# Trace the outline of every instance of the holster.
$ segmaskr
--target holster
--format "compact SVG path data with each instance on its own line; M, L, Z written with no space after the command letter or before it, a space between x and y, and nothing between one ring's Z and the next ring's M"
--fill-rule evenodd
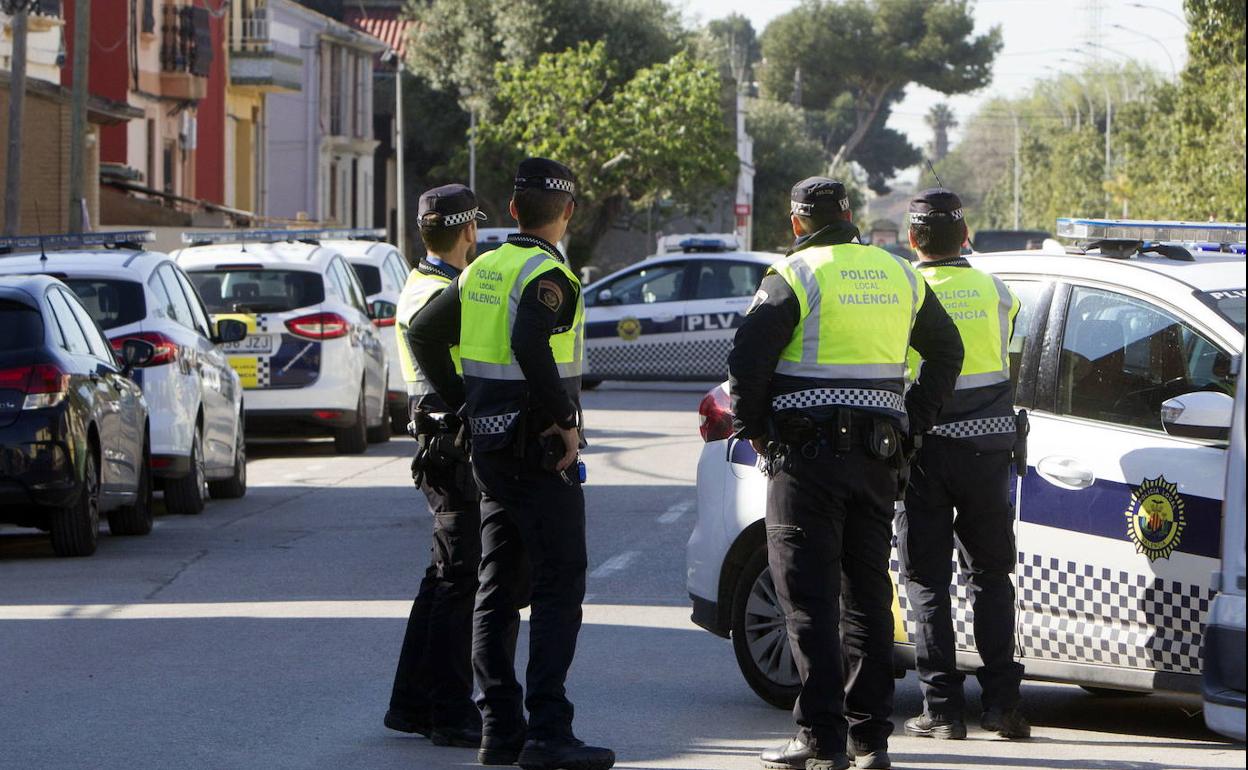
M470 449L468 434L465 424L455 414L418 412L410 428L417 441L417 450L411 465L413 480L418 487L427 480L434 485L461 484L461 470L468 466Z
M1015 441L1012 452L1017 476L1021 478L1026 476L1028 472L1028 438L1030 427L1027 411L1020 409L1015 416Z

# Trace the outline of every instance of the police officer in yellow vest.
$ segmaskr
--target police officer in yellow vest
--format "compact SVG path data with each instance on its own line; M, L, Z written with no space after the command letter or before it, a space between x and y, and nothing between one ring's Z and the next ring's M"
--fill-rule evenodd
M1012 451L1025 434L1025 417L1015 417L1008 346L1020 303L1000 279L975 269L959 253L968 236L961 200L949 189L927 189L910 202L909 243L919 256L919 270L957 325L966 353L954 395L926 436L914 462L904 510L896 519L901 570L915 624L916 662L924 698L924 713L904 723L907 735L951 739L965 738L963 676L958 672L949 588L955 544L972 605L975 644L983 664L976 673L982 688L983 728L1007 738L1027 738L1031 729L1018 709L1023 668L1014 658L1015 596L1011 577L1016 561L1010 481Z
M615 763L611 750L583 745L572 731L573 708L564 690L581 623L587 564L584 499L576 461L580 445L579 404L584 315L580 284L558 247L575 209L575 177L565 165L546 159L529 157L518 166L510 209L521 230L502 246L481 256L416 319L409 333L416 360L440 396L453 408L464 403L472 435L472 462L482 493L482 560L474 623L473 664L483 717L483 735L477 759L484 765L518 764L531 770L605 770ZM531 603L529 663L525 690L517 681L513 664L520 608ZM458 342L462 360L463 382L454 373L448 347Z
M434 391L413 358L406 332L430 301L449 286L475 256L478 222L485 219L470 188L455 183L429 190L420 197L418 214L421 237L427 252L409 276L399 301L396 322L400 359L409 394L409 410L419 446L413 465L414 476L433 515L432 557L412 607L384 723L391 729L425 735L438 745L478 747L481 734L479 712L472 701L471 639L473 611L481 549L479 496L464 447L456 445L456 418Z
M738 333L728 361L737 435L753 442L769 478L766 515L768 558L802 686L794 711L799 730L788 744L761 754L764 767L830 770L891 767L887 752L893 691L893 584L889 572L893 512L907 431L927 431L952 390L962 363L962 347L956 328L916 270L905 260L860 241L843 184L815 176L792 188L791 222L797 240L787 256L768 271ZM916 385L906 391L905 358L911 345L926 359Z

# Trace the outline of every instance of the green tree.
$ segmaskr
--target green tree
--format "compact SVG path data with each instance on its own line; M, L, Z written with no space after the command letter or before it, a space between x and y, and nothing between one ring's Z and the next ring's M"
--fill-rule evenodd
M730 181L735 162L721 103L721 81L711 65L683 53L638 72L613 91L605 85L619 79L619 70L602 41L592 45L585 43L562 53L540 55L534 64L502 63L496 68L498 119L483 126L482 139L506 152L548 156L565 162L578 174L578 214L573 223L570 254L579 264L588 262L597 243L612 224L634 206L646 206L663 198L693 207Z
M790 189L799 180L819 173L823 167L823 148L805 129L802 111L787 103L758 98L750 103L747 128L754 141L754 241L758 248L778 248L791 242L792 236L789 220Z
M933 139L929 149L931 161L935 163L944 159L949 150L949 131L958 125L958 121L948 103L942 102L932 106L925 117L925 122L933 133Z

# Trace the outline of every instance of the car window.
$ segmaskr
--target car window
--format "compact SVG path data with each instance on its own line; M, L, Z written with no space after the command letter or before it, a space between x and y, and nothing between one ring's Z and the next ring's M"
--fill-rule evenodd
M195 329L194 318L189 303L178 285L176 276L170 266L166 264L157 269L155 274L163 284L169 301L169 308L168 312L170 319L189 329Z
M176 267L171 267L171 272L175 276L180 289L184 295L191 312L195 328L204 338L212 338L211 325L198 294L186 276Z
M382 281L382 273L380 268L366 263L358 262L353 262L352 265L363 287L365 294L370 296L381 292L383 288Z
M753 296L756 292L763 276L765 266L754 263L720 260L700 262L695 299L701 300Z
M37 309L24 304L0 299L0 352L42 347L44 340L42 317Z
M78 322L90 350L90 354L96 358L111 364L116 362L112 351L112 347L102 334L86 309L71 295L65 294L66 301Z
M74 293L91 316L102 329L108 330L143 320L147 314L145 298L141 283L125 280L66 277L63 281Z
M598 288L594 297L590 298L588 304L622 305L649 304L681 300L685 272L686 262L664 264L638 269L617 278Z
M318 273L309 271L253 269L194 270L188 276L210 313L225 313L242 312L251 313L284 312L319 304L325 300L325 279Z
M367 301L354 271L341 260L334 260L340 275L340 279L346 290L347 301L354 306L361 312L367 315Z
M46 296L55 319L61 331L64 342L63 347L72 353L84 355L91 355L91 350L86 338L75 316L63 294L57 289L51 289Z
M396 288L401 290L405 284L410 273L410 268L404 259L396 253L393 253L387 258L386 263L394 276L396 283Z
M1006 280L1007 285L1020 300L1020 308L1015 320L1013 334L1009 346L1010 374L1012 382L1017 386L1020 369L1026 353L1029 333L1038 307L1048 284L1042 281Z
M1064 414L1133 427L1163 430L1159 411L1164 400L1195 391L1215 391L1234 395L1231 356L1171 314L1151 304L1113 292L1075 286L1069 304L1059 366L1058 412Z

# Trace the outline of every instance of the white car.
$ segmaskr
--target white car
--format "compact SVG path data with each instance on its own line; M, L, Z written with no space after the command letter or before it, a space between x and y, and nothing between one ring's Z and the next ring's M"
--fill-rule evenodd
M1074 683L1091 690L1200 691L1202 630L1214 596L1209 577L1220 564L1221 511L1236 367L1244 347L1245 265L1240 224L1238 253L1197 253L1193 261L1178 261L1186 252L1131 254L1107 244L1103 256L1019 252L970 258L975 266L1000 276L1023 301L1010 351L1018 404L1030 413L1029 472L1017 487L1019 564L1016 572L1018 653L1029 677ZM687 581L695 623L732 640L739 665L750 687L771 704L791 705L798 683L767 564L764 526L765 482L748 441L732 441L728 395L722 385L707 395L700 407L705 445L698 469L698 520L687 547ZM960 668L977 668L965 582L959 577L953 602ZM904 589L895 605L899 663L914 661Z
M483 228L478 227L477 257L504 244L510 235L519 233L518 228L498 227Z
M342 253L356 271L370 306L375 309L374 324L380 328L389 364L387 401L393 432L405 433L408 420L408 399L406 385L400 363L397 338L394 332L395 316L400 296L411 269L407 261L395 246L377 239L384 236L385 230L350 230L341 232L342 238L334 237L323 244ZM338 231L330 231L331 236L339 236Z
M735 333L767 268L779 258L777 254L733 251L719 239L685 239L681 251L650 258L594 282L585 289L586 319L586 381L592 385L607 379L644 380L702 380L723 378L727 374L726 360Z
M236 318L248 326L247 338L225 347L229 363L240 376L246 395L247 432L259 436L333 436L338 453L363 453L369 444L389 440L390 424L386 403L388 375L385 349L357 275L340 252L318 242L322 231L279 231L184 233L183 240L196 245L173 252L172 258L185 269L215 319Z
M163 490L167 511L178 514L199 514L207 497L238 498L246 493L246 457L243 433L243 388L221 349L242 339L246 329L237 323L213 323L188 277L167 255L124 245L116 248L48 252L45 260L37 251L0 258L0 272L8 274L39 272L55 275L68 285L119 352L127 339L141 339L155 346L155 356L132 374L150 407L151 471L157 486Z

